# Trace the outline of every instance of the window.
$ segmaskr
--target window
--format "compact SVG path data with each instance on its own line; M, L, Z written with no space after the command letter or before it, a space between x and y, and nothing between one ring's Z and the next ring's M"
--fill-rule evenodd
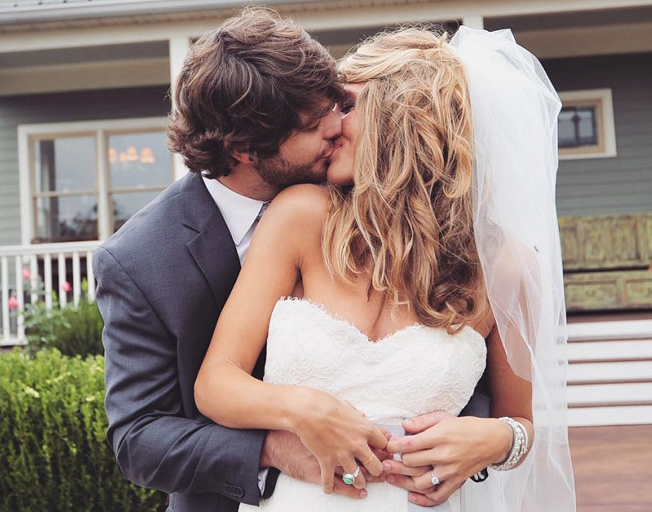
M23 237L25 243L46 243L105 239L120 228L130 217L159 194L174 178L173 155L168 151L165 131L166 119L149 119L20 126L19 131L21 150L21 193Z
M558 139L560 159L580 159L616 157L616 144L612 96L610 88L568 92L561 92L562 110L558 119Z

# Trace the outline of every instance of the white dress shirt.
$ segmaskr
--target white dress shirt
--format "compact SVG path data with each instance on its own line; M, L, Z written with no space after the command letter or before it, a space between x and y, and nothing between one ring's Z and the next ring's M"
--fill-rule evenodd
M251 242L254 230L257 224L257 219L263 208L267 203L238 194L227 187L218 180L203 178L204 182L208 190L218 207L223 217L233 239L241 264L243 263Z
M233 191L216 179L208 179L203 177L204 184L218 207L233 239L241 265L244 261L251 242L256 225L259 218L268 203L243 196ZM268 469L259 471L258 482L261 496L264 492Z

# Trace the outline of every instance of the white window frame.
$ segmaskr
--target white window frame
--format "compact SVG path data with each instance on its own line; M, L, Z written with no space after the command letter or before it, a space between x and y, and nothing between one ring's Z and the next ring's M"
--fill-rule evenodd
M596 89L562 92L558 93L564 107L597 105L596 111L597 115L599 146L598 150L587 147L573 148L559 148L559 160L571 160L605 158L612 158L617 156L615 125L612 92L608 87L604 89Z
M35 224L33 204L33 194L35 185L33 181L34 174L31 168L33 160L31 141L36 138L43 138L70 135L94 133L96 146L96 165L98 173L98 233L99 241L103 241L111 235L110 228L110 221L111 215L108 198L110 190L109 183L108 153L106 145L108 136L120 132L156 130L165 130L168 124L168 117L153 117L149 118L136 118L112 120L99 120L79 122L48 123L40 124L18 125L21 223L21 239L23 245L31 245L35 234ZM171 176L172 183L176 176Z

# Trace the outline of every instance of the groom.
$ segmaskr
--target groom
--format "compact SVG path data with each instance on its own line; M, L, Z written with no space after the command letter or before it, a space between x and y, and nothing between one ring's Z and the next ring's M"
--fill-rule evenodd
M177 82L175 107L169 131L171 149L181 154L191 173L172 185L97 250L93 262L98 281L97 300L105 322L103 338L106 355L106 408L109 420L108 437L124 477L138 485L170 493L170 512L236 511L240 502L254 504L272 493L279 470L295 478L317 483L321 480L317 463L297 438L289 433L228 429L203 418L194 404L193 385L218 317L236 279L258 220L269 202L283 187L302 182L323 183L334 141L340 134L340 119L331 109L341 94L333 59L326 50L295 24L263 9L246 9L194 43ZM335 492L359 498L359 491L336 478ZM264 352L253 373L262 379Z

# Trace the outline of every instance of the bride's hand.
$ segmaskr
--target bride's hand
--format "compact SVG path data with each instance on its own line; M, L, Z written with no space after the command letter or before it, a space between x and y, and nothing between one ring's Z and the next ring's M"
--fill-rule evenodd
M382 474L382 464L372 449L383 450L387 444L386 436L357 410L352 405L343 402L326 393L308 388L296 388L296 414L293 431L318 460L321 470L322 489L326 493L332 493L336 469L339 465L348 473L354 474L358 466L366 468L369 474L377 477ZM359 490L367 485L361 470L353 484Z
M385 471L389 471L387 481L411 491L410 500L422 506L429 506L441 504L470 477L493 463L503 460L509 451L512 440L511 428L499 420L488 418L458 417L440 411L404 421L404 430L415 435L390 440L386 451L402 453L402 463L389 460L385 461ZM430 468L442 483L436 486L432 486Z

